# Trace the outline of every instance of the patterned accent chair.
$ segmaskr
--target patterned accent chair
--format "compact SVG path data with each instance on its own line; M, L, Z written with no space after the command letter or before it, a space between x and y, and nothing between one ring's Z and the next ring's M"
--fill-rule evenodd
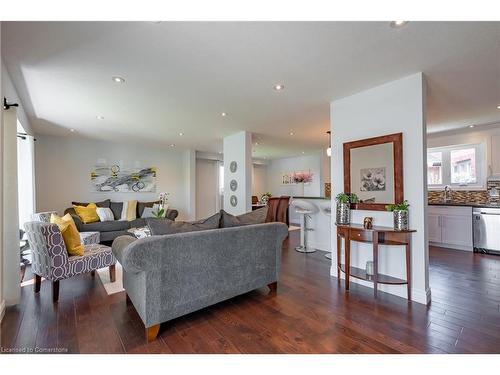
M54 303L58 301L59 293L59 281L73 276L90 272L94 276L97 269L109 267L110 277L111 281L115 282L115 266L116 260L112 252L110 247L99 244L92 244L84 245L85 251L83 256L68 256L62 235L57 225L43 222L29 222L24 225L27 237L31 247L32 253L32 270L35 277L34 292L38 293L40 289L42 277L52 282L52 294Z

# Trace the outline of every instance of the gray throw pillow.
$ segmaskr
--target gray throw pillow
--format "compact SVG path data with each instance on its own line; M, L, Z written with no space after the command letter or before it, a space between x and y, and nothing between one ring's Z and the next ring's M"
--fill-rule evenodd
M220 228L226 228L245 225L258 224L265 223L268 209L266 205L265 207L237 216L232 215L228 213L221 209L221 215Z
M146 221L152 235L164 235L177 233L181 233L214 229L218 229L220 220L220 213L218 213L213 215L208 218L202 220L191 222L173 221L168 219L146 218Z

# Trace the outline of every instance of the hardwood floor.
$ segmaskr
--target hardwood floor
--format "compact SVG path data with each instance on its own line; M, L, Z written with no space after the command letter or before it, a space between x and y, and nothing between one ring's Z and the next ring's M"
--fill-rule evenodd
M161 325L158 339L150 344L145 342L143 325L133 306L126 304L124 292L108 296L98 277L86 275L61 282L59 303L54 305L51 298L50 283L43 281L40 295L34 295L32 286L22 287L21 304L8 308L2 324L1 343L4 352L6 348L59 348L60 352L83 353L366 353L500 353L500 257L433 248L430 255L430 281L433 299L432 305L427 307L384 293L375 300L371 289L351 283L351 291L345 295L343 284L329 276L329 262L322 253L302 254L293 250L298 240L298 232L292 232L283 249L282 273L277 293L269 293L266 287Z

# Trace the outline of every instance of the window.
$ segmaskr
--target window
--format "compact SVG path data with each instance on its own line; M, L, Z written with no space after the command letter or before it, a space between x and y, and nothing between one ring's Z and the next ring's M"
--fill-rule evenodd
M460 145L428 149L427 158L427 179L429 188L441 189L446 185L451 185L456 188L473 188L480 189L485 188L486 171L485 170L486 164L484 148L484 144L476 144L472 145Z

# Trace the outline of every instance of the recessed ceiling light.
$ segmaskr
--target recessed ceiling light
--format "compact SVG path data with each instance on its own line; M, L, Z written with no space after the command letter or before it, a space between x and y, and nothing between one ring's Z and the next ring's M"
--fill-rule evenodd
M275 91L280 91L284 90L285 86L282 84L277 84L273 86L273 87Z
M75 132L75 129L71 128L70 130L71 132Z
M125 81L125 79L119 76L113 76L112 79L114 82L119 83L124 83Z
M226 112L222 112L221 115L222 117L226 117L227 115L227 113Z
M391 21L390 24L391 27L394 28L400 28L406 25L409 21Z
M170 144L170 147L175 147L175 144L171 143L173 144Z
M179 132L179 136L183 136L185 134L183 132Z
M289 134L290 136L294 136L294 132L292 130Z
M104 118L105 117L101 115L97 115L96 118L99 120L103 120Z
M255 142L255 146L258 146L260 144L257 142Z
M499 106L498 104L497 109L500 109L500 105Z
M305 151L302 151L302 154L305 154Z
M476 126L474 125L469 125L469 128L474 128Z

